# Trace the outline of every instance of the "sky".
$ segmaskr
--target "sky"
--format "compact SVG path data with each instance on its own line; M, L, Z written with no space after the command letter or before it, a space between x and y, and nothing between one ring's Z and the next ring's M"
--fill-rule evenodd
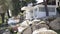
M43 2L43 0L35 0L38 1L37 3Z

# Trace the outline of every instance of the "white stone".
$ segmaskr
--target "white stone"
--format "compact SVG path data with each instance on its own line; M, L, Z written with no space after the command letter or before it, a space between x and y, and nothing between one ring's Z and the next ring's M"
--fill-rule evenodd
M31 34L32 32L30 27L18 27L18 33L16 34L22 34L20 33L27 34Z
M32 22L28 20L23 21L20 25L21 26L30 26L28 25L32 24Z
M14 23L17 24L15 23L19 23L19 19L17 19L14 17L8 19L8 24L11 25Z
M47 28L42 28L37 30L36 30L31 34L57 34L55 31L46 29Z
M42 28L44 27L49 29L49 26L45 24L47 23L43 21L40 22L36 23L33 23L32 25L33 31L37 29Z

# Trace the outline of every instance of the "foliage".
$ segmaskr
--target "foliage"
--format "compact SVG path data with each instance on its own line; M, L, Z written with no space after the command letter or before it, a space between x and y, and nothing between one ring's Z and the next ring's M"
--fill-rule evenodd
M0 5L3 13L5 13L7 11L8 7L8 6L5 0L0 0Z
M33 2L31 3L36 3L36 0L25 0L26 2L30 3Z
M60 30L53 30L55 31L59 34L60 34Z
M12 10L13 10L13 5L12 7L13 3L12 5L12 0L6 0L6 4L7 4L9 9Z
M19 1L20 2L19 0L12 0L12 5L13 3L12 7L13 6L12 14L13 16L17 16L21 10L20 9Z
M0 14L2 19L2 23L4 23L4 20L5 14L8 8L8 3L7 5L6 0L0 0L0 10L1 14Z
M0 0L0 5L3 5L4 12L5 11L10 9L12 11L12 15L15 16L17 16L21 11L21 7L28 5L27 4L32 2L33 3L37 2L34 0L26 0L22 1L18 0Z
M17 16L21 11L21 7L28 5L27 4L32 2L33 3L37 2L34 0L26 0L22 1L16 0L12 0L13 6L12 4L13 8L12 13L14 17L14 15Z
M58 13L60 13L60 6L56 8Z
M38 2L35 0L25 0L27 4L29 3L33 3L33 7L35 4L34 3Z
M21 7L26 6L27 6L27 2L25 1L20 1L19 3Z

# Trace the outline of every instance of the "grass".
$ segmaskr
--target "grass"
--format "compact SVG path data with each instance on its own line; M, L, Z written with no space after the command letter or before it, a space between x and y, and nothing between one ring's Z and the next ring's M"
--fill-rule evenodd
M0 15L0 24L2 24L2 19ZM6 19L9 17L5 16L5 20L4 20L6 23Z
M0 17L0 24L2 24L2 21Z
M60 30L54 30L59 34L60 34Z

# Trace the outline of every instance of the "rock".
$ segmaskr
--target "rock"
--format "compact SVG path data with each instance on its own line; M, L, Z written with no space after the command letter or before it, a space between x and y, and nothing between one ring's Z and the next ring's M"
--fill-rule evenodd
M49 27L44 21L40 21L42 22L32 25L33 31L37 29L43 28L44 27L49 29Z
M23 21L20 25L21 26L29 26L31 22L32 21L27 20Z
M60 17L57 18L49 24L50 27L55 30L60 30Z
M49 17L44 17L43 20L51 22L52 21L57 18L55 17L57 16L47 16Z
M6 31L2 33L5 34L10 34L12 33L8 30L10 29L6 29Z
M31 34L32 32L30 27L18 27L18 31L17 34Z
M37 30L36 30L32 33L35 34L58 34L56 32L52 30L48 30L47 28L42 28Z
M46 24L46 22L45 21L41 21L40 24Z
M36 19L31 22L34 24L34 25L40 22L41 20Z
M19 23L20 20L18 19L20 18L14 17L10 18L9 18L7 22L9 23L7 24L11 26L12 25L17 25L15 24Z

